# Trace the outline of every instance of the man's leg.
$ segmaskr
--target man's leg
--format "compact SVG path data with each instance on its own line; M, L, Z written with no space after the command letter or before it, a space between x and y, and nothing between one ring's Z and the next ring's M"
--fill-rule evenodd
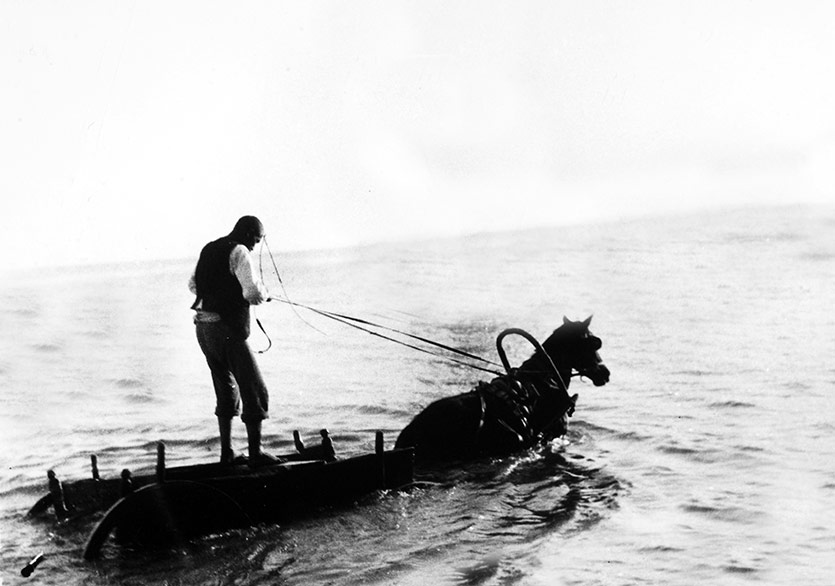
M247 428L249 454L251 467L273 462L276 460L261 451L262 427L262 420L268 417L268 410L269 394L254 355L245 340L228 340L227 350L232 371L237 382L243 405L242 418Z
M217 416L221 448L221 455L220 462L225 463L231 463L235 458L231 445L231 429L232 419L240 413L241 403L236 381L230 370L226 358L225 345L226 335L220 324L214 323L198 324L196 329L198 342L206 358L211 374L216 397L216 404L215 415Z
M283 462L283 460L266 453L261 450L261 440L262 420L246 421L246 426L248 438L248 446L249 458L248 465L252 468Z
M251 463L255 463L261 456L261 440L262 420L246 422L246 426L248 441L248 449L250 461Z
M232 420L230 417L218 416L218 422L221 450L220 462L228 464L232 463L235 457L231 443L231 428Z

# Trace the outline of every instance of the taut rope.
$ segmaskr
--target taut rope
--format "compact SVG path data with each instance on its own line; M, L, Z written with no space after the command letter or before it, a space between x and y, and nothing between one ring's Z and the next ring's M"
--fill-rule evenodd
M295 308L301 307L317 314L389 341L465 366L500 376L500 372L436 353L429 350L380 333L369 328L376 328L398 334L460 355L470 359L476 360L495 367L500 365L484 358L436 341L367 320L318 308L292 301L289 296L266 238L263 241L270 259L274 271L281 287L284 297L270 297L267 301L277 301L290 305L294 312L301 321L315 330L324 333L304 319ZM256 318L257 324L268 340L268 347L258 353L263 353L270 349L272 342L260 320ZM263 283L263 257L259 254L259 269L261 278Z

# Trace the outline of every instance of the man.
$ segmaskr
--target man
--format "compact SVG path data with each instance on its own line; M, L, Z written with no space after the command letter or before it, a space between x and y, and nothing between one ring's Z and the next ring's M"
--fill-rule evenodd
M239 219L230 234L208 243L202 250L190 283L190 290L197 296L193 306L197 340L210 368L217 401L215 413L218 420L221 448L221 463L232 463L236 457L231 446L231 423L234 416L240 415L246 426L248 440L249 466L254 467L277 461L273 457L261 451L262 420L268 417L268 391L247 340L250 333L250 305L256 305L268 300L268 293L255 269L251 253L254 248L265 236L264 228L259 219L253 216L244 216Z

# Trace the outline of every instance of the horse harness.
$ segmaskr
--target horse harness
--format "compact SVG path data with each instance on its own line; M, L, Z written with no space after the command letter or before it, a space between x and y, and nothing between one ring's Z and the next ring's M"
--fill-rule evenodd
M481 409L477 431L480 436L484 427L488 411L497 424L512 435L522 444L528 444L533 438L530 423L530 418L533 406L539 397L539 393L533 384L523 382L512 375L504 375L495 378L489 382L480 381L473 391L479 397Z
M544 430L548 429L556 420L573 415L578 394L568 397L568 405L564 413L559 413L539 430L534 430L531 426L530 417L540 396L540 392L533 383L520 380L514 368L509 373L495 378L489 382L481 381L472 392L477 394L480 402L480 415L476 433L480 436L485 426L488 410L497 425L510 434L522 445L532 445Z

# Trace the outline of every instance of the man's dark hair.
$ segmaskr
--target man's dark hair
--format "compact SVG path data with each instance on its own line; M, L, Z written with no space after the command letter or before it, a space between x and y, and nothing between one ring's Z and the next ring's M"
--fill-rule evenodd
M262 222L256 216L243 216L238 220L229 236L235 240L243 242L253 236L263 234L264 230Z

